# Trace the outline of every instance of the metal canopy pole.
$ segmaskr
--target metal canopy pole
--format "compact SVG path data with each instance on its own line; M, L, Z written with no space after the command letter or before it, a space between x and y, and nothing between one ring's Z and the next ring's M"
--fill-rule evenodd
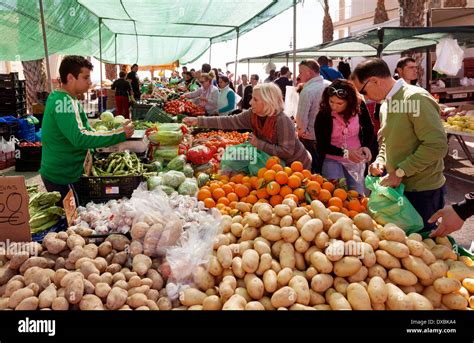
M48 81L49 91L51 92L53 91L53 87L50 67L47 40L45 22L44 17L43 0L39 0L40 12L42 30L44 46L46 65Z
M114 44L115 46L114 45L115 51L115 65L117 65L117 34L115 34L115 40Z
M99 39L100 59L100 88L102 92L102 84L103 80L102 73L102 38L101 34L102 18L99 18Z
M239 43L240 31L238 26L236 29L237 33L236 48L235 63L235 67L234 80L237 80L237 75L238 59L238 55Z
M293 0L293 82L295 86L296 84L296 80L297 76L296 69L296 37L297 25L296 27L297 21L297 1Z
M210 40L209 56L209 63L212 67L211 61L212 55L212 37Z
M247 74L249 80L250 78L250 59L248 59L248 74L247 72L248 76Z

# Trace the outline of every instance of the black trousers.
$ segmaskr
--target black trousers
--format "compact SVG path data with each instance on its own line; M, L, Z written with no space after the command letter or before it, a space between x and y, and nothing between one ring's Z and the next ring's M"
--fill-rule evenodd
M300 137L299 139L306 149L311 154L312 158L312 173L316 173L317 167L317 159L316 144L315 140L311 140L305 139Z

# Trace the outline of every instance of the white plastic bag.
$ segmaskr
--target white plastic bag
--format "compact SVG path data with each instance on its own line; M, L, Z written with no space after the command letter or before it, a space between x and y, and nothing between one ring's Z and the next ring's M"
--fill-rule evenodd
M287 116L292 117L296 117L298 107L299 95L296 90L296 87L292 86L286 86L285 105L285 112Z
M436 47L436 53L437 59L433 69L434 70L440 73L453 76L457 75L462 66L463 61L464 53L463 49L458 45L457 40L450 38L445 38L440 41Z

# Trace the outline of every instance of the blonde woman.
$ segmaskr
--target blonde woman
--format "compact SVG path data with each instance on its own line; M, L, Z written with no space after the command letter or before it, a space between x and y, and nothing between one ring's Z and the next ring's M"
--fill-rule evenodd
M207 114L216 114L218 110L218 102L219 92L218 88L211 84L214 78L213 74L202 73L199 78L199 83L201 84L201 88L200 88L195 91L183 94L182 98L197 99L196 103L206 109Z
M277 156L284 161L288 165L295 161L301 161L306 169L311 169L311 156L296 136L295 126L292 120L283 112L284 108L284 104L281 91L279 87L273 83L266 83L255 86L253 90L253 96L251 102L251 109L235 116L186 118L183 121L186 125L207 128L228 129L232 130L245 129L252 130L250 137L250 143L258 149L267 153L273 156Z

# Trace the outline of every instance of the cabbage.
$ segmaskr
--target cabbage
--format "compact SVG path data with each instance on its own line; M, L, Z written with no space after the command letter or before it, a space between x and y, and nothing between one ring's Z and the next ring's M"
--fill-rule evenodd
M178 191L179 194L184 195L195 196L199 189L197 183L195 179L188 178L179 186Z
M150 177L147 181L148 190L153 190L157 187L161 185L162 185L163 181L162 182L162 177L158 176L153 176L155 177Z
M124 116L120 115L115 117L114 118L114 123L117 124L123 124L126 120Z
M100 120L104 122L110 122L114 120L114 116L111 112L107 111L104 111L100 116Z
M109 131L107 127L103 125L98 125L100 126L95 127L95 130L101 132L105 132Z
M162 185L160 186L159 186L161 190L167 194L169 197L174 191L175 193L175 189L172 187L167 186L163 185Z
M177 188L185 181L186 177L184 173L177 171L172 170L163 174L162 178L163 182L163 185L169 186L175 188Z

